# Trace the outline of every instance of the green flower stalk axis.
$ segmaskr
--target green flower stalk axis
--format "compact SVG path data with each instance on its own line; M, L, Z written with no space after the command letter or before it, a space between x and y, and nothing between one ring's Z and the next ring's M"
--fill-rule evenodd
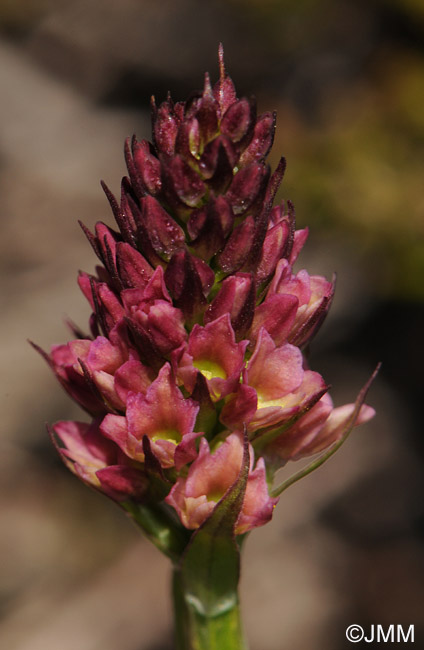
M223 48L219 48L220 76L214 87L206 74L203 92L194 93L187 101L174 103L170 96L158 108L152 99L152 143L135 137L124 145L128 176L123 177L119 201L103 183L118 229L97 222L94 233L80 224L100 262L95 275L79 273L79 286L92 307L89 335L72 326L75 338L66 344L53 346L49 355L38 348L66 391L90 416L89 422L61 421L50 427L51 438L67 467L83 481L120 504L158 548L172 559L173 565L178 648L244 648L238 610L239 548L247 532L270 521L279 496L288 486L323 463L339 447L354 426L370 419L375 411L363 403L373 375L354 403L334 408L324 378L307 367L303 352L324 320L335 290L332 281L292 269L309 232L296 229L292 203L273 204L286 167L283 157L272 174L266 160L274 138L275 115L267 112L257 116L254 99L238 98L232 81L224 69ZM275 488L275 474L285 463L313 456L312 463Z

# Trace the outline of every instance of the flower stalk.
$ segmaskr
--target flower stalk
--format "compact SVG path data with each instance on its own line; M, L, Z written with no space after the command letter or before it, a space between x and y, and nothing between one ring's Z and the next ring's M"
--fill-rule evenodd
M247 650L241 622L240 605L238 599L234 602L228 604L226 610L214 615L203 614L194 603L188 602L180 571L175 569L173 575L173 594L175 629L176 650Z
M268 111L258 116L254 99L239 98L224 65L222 46L219 50L219 79L213 87L207 73L203 89L185 101L174 103L170 96L158 107L152 99L152 140L127 140L124 151L128 174L122 180L119 199L102 183L116 222L115 228L97 222L94 232L80 224L100 263L94 275L81 272L77 281L92 310L88 334L71 324L74 339L44 352L35 344L63 387L87 414L87 421L59 421L50 428L51 439L66 466L85 483L118 503L172 564L178 650L245 649L241 627L238 592L241 542L248 532L269 522L282 492L321 465L340 447L353 427L372 418L374 410L363 403L375 372L354 403L335 408L322 375L309 368L304 352L325 319L334 294L334 282L294 268L309 231L297 228L292 202L274 203L287 166L283 157L273 173L266 160L274 139L276 116ZM277 487L273 487L275 473L288 463L312 457L311 463Z

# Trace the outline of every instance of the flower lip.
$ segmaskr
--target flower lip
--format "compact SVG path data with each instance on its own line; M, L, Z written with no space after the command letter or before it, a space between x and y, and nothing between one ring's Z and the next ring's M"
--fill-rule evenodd
M176 372L188 390L192 392L196 382L197 372L200 371L206 379L212 400L217 401L235 390L239 383L244 363L244 355L248 341L242 341L236 343L234 331L231 325L230 317L227 313L203 327L199 325L194 326L185 347L181 349L179 355L175 358Z
M126 455L140 462L144 461L143 439L146 435L150 439L152 453L156 456L162 467L181 466L194 458L196 454L195 441L200 434L194 431L195 424L199 407L191 398L184 398L177 386L169 363L165 363L157 376L144 393L137 393L129 391L127 395L126 416L108 416L102 421L101 429L105 436L115 441L121 448Z
M181 442L182 436L181 432L176 429L168 429L160 431L162 430L157 431L149 437L152 442L157 442L159 439L164 441L173 443L177 445Z
M219 364L217 362L205 359L198 359L193 361L193 366L199 370L205 378L209 380L215 378L227 379L227 375L223 367Z

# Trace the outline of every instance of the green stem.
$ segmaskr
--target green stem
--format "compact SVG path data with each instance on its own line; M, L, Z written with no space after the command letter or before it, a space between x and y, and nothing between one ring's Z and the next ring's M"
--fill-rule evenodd
M172 519L167 510L159 505L148 505L136 504L129 501L122 504L122 506L131 516L135 522L143 531L146 536L157 548L174 561L178 561L184 551L190 536L187 530L180 525L176 520Z
M201 607L196 603L192 603L186 594L180 570L176 567L173 574L173 593L176 643L176 650L248 650L244 639L240 616L240 608L238 600L222 612L216 615L210 616L201 613Z
M342 446L350 434L351 432L362 404L363 400L357 404L357 405L345 428L345 432L339 440L324 453L305 467L287 479L270 493L272 497L280 496L286 489L299 480L303 478L317 469L333 456L338 449Z
M290 477L271 492L271 496L275 498L281 495L286 489L299 480L303 478L317 469L331 457L341 446L345 441L348 435L345 435L339 442L334 445L325 453L309 464L304 468Z

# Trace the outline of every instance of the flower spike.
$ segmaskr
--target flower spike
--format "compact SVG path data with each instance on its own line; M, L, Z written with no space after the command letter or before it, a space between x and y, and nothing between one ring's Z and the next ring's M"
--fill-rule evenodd
M308 237L308 228L296 230L294 206L289 200L274 204L287 166L283 156L273 172L266 160L274 140L276 113L257 114L255 98L239 97L224 64L223 45L219 45L219 78L214 84L206 73L202 90L177 103L168 95L162 103L151 102L152 139L127 139L123 150L128 174L122 179L119 199L101 182L116 224L113 228L99 220L92 231L80 224L99 262L94 273L79 272L78 283L92 310L89 336L72 324L73 341L40 352L67 393L87 412L90 422L58 422L50 429L53 441L66 466L84 482L118 502L141 526L151 540L173 559L196 601L214 616L222 612L234 596L238 578L238 547L235 538L270 521L279 496L288 486L323 463L340 446L353 426L369 420L375 412L364 403L370 379L354 403L334 408L325 378L308 367L304 354L328 312L334 293L334 281L293 268ZM275 471L284 464L320 453L311 464L275 489L271 485ZM217 588L205 574L204 556L214 565L222 580Z

